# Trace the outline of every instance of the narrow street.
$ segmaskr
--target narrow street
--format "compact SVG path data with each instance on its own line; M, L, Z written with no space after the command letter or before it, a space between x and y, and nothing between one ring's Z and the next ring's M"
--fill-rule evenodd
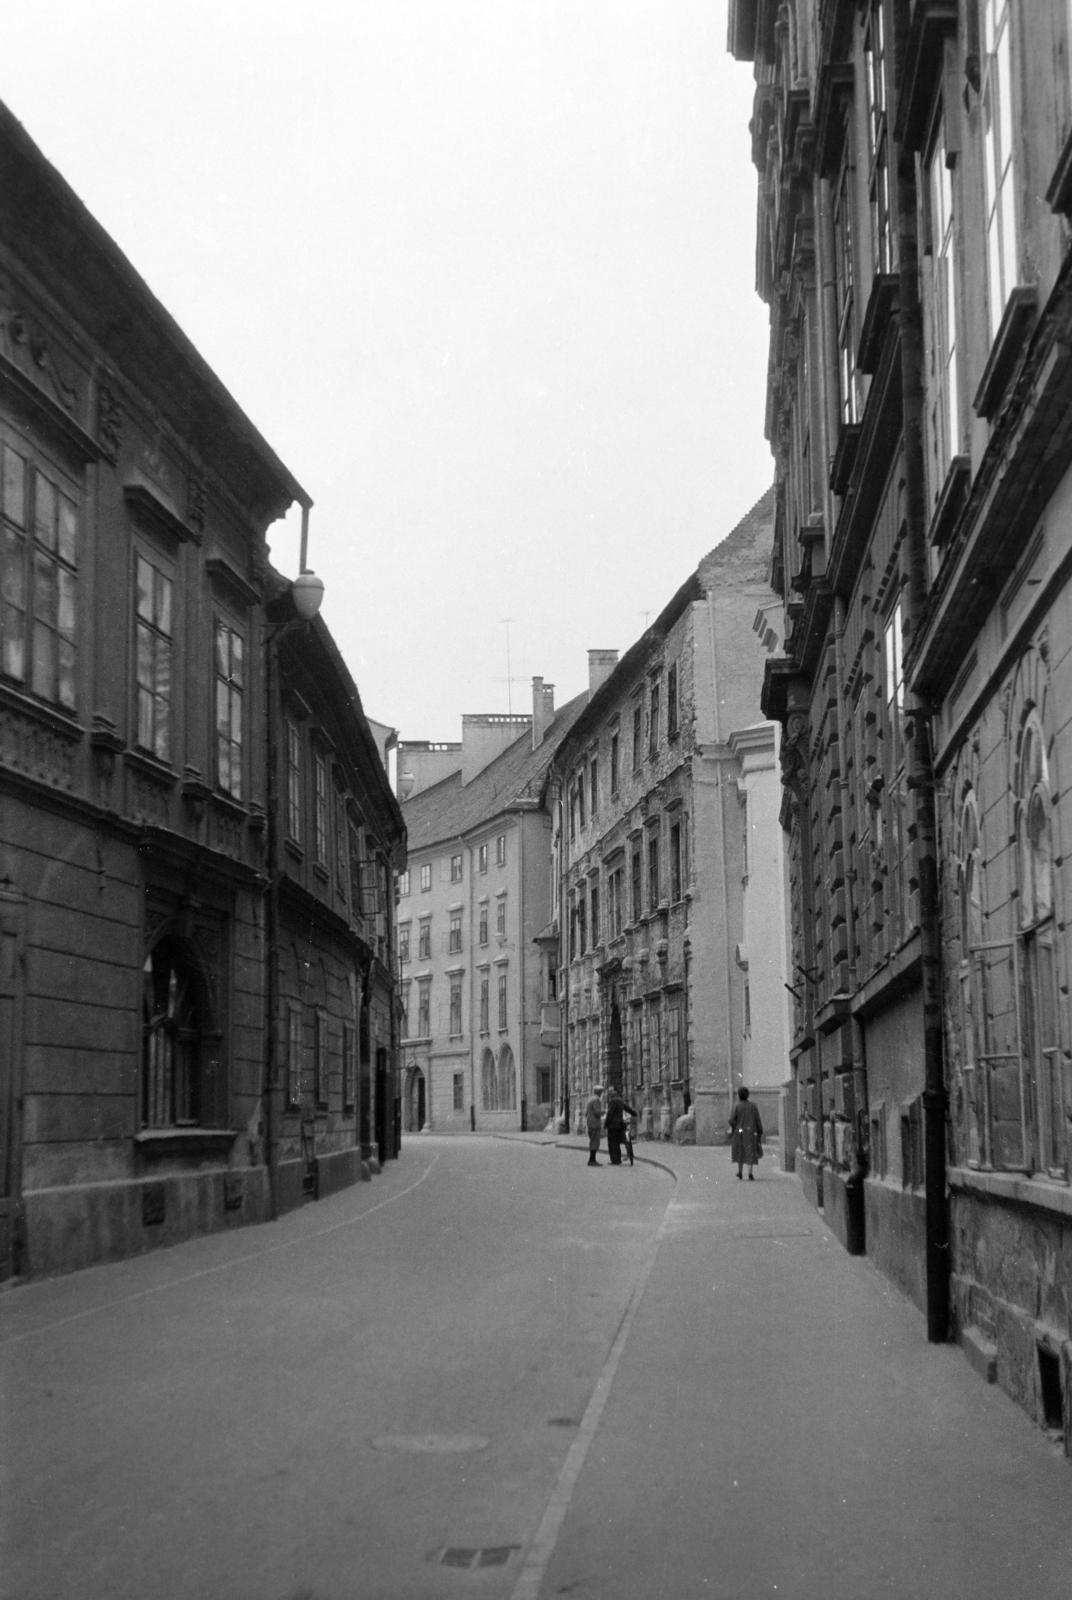
M11 1290L0 1296L3 1379L3 1597L25 1600L417 1600L438 1596L720 1597L855 1600L864 1595L1065 1600L1072 1563L1069 1465L1004 1395L980 1382L956 1347L927 1348L923 1320L866 1261L846 1256L788 1178L765 1159L757 1184L735 1182L726 1150L644 1146L635 1169L589 1171L579 1147L535 1138L412 1138L382 1176L265 1226L204 1238L165 1252Z

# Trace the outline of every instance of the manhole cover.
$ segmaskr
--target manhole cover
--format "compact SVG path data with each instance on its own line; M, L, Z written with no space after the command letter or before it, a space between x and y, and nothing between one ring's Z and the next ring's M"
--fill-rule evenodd
M406 1451L411 1453L448 1454L473 1452L482 1450L488 1446L488 1437L473 1435L445 1435L441 1434L397 1435L389 1434L375 1438L372 1443L376 1449Z
M484 1547L448 1547L436 1552L430 1559L443 1566L469 1570L505 1566L513 1553L522 1549L518 1543L504 1546Z

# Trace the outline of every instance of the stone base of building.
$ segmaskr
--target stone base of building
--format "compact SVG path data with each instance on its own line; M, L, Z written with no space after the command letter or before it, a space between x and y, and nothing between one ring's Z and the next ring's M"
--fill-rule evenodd
M280 1215L313 1198L323 1198L365 1179L371 1179L372 1171L380 1171L380 1165L374 1156L369 1162L363 1162L358 1148L354 1146L340 1151L323 1153L317 1157L315 1187L308 1188L305 1164L299 1159L281 1161L276 1170L276 1186L277 1208Z
M824 1194L823 1179L823 1163L798 1149L796 1156L796 1169L800 1177L802 1191L806 1200L817 1210L823 1209Z
M866 1229L863 1187L861 1180L828 1165L822 1176L823 1209L826 1223L849 1254L860 1255L865 1253Z
M695 1127L695 1141L697 1145L717 1146L728 1145L730 1141L727 1107L728 1099L726 1091L695 1090L693 1096L693 1108L696 1114Z
M869 1178L864 1185L865 1221L868 1255L879 1269L926 1315L926 1247L925 1200L922 1193Z
M28 1277L56 1274L113 1261L179 1243L199 1235L266 1221L270 1213L267 1171L263 1166L243 1169L216 1169L25 1191L23 1198L24 1252L20 1270Z

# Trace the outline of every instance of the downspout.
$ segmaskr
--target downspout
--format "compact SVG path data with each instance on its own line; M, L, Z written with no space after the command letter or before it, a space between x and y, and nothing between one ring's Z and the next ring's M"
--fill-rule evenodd
M723 942L723 957L721 971L724 1005L724 1027L728 1044L728 1076L726 1090L725 1117L729 1118L734 1092L731 999L731 977L729 967L729 928L728 883L726 855L726 827L722 765L719 760L717 781L719 820L719 897L721 913ZM711 655L711 680L713 692L714 740L716 747L721 744L721 725L714 617L714 591L709 590L707 596L707 609Z
M519 903L518 908L519 944L520 1016L519 1043L521 1060L519 1069L520 1089L520 1131L527 1131L527 1097L526 1092L527 1080L526 1065L527 1021L525 975L525 940L524 933L525 879L524 826L526 813L522 810L518 815L519 849Z
M268 886L266 900L265 932L267 960L265 1011L265 1059L262 1098L264 1111L265 1149L270 1220L278 1220L277 1171L277 1153L275 1099L278 1058L277 1044L279 979L278 972L278 846L275 711L277 693L279 628L268 627L266 637L267 855Z
M949 1337L950 1259L946 1164L947 1095L944 1076L937 844L930 705L906 675L907 698L906 711L907 782L912 799L916 832L915 852L919 890L919 923L923 1011L927 1334L930 1343L944 1343ZM916 192L913 155L894 143L897 172L900 318L908 605L904 626L906 656L911 660L927 606L928 586L926 531L922 325L918 285L918 244L916 228ZM905 49L905 6L895 11L896 80L900 83Z
M470 990L469 1027L470 1049L470 1129L475 1132L475 1059L477 1030L472 1021L474 1014L479 1014L474 1007L476 992L476 964L470 959L469 964ZM473 862L473 845L466 842L468 887L468 925L470 941L473 940L474 885ZM480 946L471 942L471 955Z

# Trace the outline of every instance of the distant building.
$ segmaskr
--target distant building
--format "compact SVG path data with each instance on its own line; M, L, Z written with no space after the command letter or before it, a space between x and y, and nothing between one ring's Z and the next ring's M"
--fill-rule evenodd
M554 1057L539 1031L544 974L533 940L550 917L550 821L540 805L544 777L555 745L583 705L582 696L555 714L552 687L533 679L534 715L466 715L461 744L399 743L399 778L408 843L408 865L398 884L398 931L403 1023L403 1127L409 1132L545 1126L553 1111Z
M614 651L589 651L590 689L588 704L559 743L548 774L548 799L554 819L555 883L554 918L547 943L558 966L558 1017L565 1067L560 1087L562 1115L578 1127L593 1083L618 1084L642 1113L642 1133L670 1138L677 1118L692 1107L698 1142L722 1142L736 1087L747 1082L772 1134L778 1130L780 1096L789 1072L783 998L786 950L781 832L778 820L777 728L759 718L759 699L767 651L776 640L768 575L773 532L773 492L769 493L709 555L622 660Z

